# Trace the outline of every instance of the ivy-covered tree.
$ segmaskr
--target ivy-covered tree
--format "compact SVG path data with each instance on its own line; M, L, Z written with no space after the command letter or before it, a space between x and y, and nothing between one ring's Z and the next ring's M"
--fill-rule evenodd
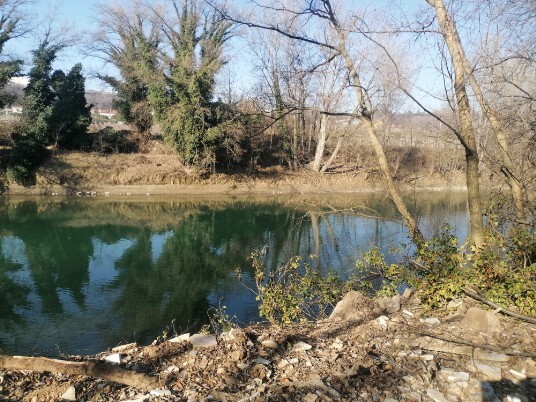
M100 5L98 12L98 19L100 30L95 34L90 46L90 51L94 54L98 54L105 61L113 65L119 72L119 78L111 75L97 74L99 78L112 87L117 93L117 98L112 102L122 120L133 125L142 134L148 132L153 124L153 117L152 108L148 100L148 79L151 75L148 70L155 68L157 58L156 54L160 43L161 28L151 12L143 7L140 2L134 1L124 6L117 2L112 4Z
M215 76L224 64L222 53L223 46L230 37L231 24L221 18L219 13L203 7L204 2L193 0L174 1L171 7L173 11L161 16L165 36L169 42L170 52L161 58L165 61L160 81L150 86L149 97L165 138L179 153L186 163L204 167L214 166L217 146L223 141L226 123L225 110L219 103L212 101L215 82Z

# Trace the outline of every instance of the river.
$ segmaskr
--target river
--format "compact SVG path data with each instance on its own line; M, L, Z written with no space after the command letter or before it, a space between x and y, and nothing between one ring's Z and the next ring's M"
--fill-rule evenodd
M209 307L226 306L226 313L242 324L258 320L255 296L248 287L253 286L248 258L255 249L267 246L265 265L268 270L295 255L301 255L315 268L326 272L332 268L345 277L361 254L377 244L386 254L392 245L408 242L407 235L389 198L383 194L362 194L307 197L247 198L109 198L63 198L45 197L0 199L0 349L1 353L29 355L91 354L128 342L151 343L171 322L178 333L198 330L206 321ZM466 193L408 193L407 201L426 235L432 235L447 221L458 237L464 239L467 235ZM237 280L236 268L243 271L242 283Z

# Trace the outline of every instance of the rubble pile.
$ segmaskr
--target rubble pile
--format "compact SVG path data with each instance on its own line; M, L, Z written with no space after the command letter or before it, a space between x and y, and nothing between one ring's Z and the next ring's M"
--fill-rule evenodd
M284 327L260 325L238 328L217 335L187 334L144 347L134 344L123 345L96 356L70 356L69 360L82 361L97 360L136 373L142 373L155 377L154 389L142 389L92 377L26 370L0 370L0 400L49 401L65 400L96 401L299 401L311 402L332 401L536 401L536 325L480 309L471 299L464 299L452 304L452 313L446 316L423 318L417 297L408 290L405 295L371 300L356 292L350 292L335 308L329 319L311 323L302 323Z

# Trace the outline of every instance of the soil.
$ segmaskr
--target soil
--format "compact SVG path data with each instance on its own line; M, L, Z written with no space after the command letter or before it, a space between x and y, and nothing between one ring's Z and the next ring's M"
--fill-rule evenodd
M279 166L260 168L253 170L242 170L228 171L207 175L195 171L183 165L175 154L171 152L160 142L154 140L148 145L145 153L125 154L111 154L60 152L55 152L45 164L38 169L36 186L24 187L12 184L6 189L8 194L87 194L96 195L221 194L233 195L255 194L324 193L337 192L346 193L383 190L381 175L378 169L369 169L352 166L335 166L329 173L321 174L313 173L305 167L297 171L290 171ZM408 190L461 189L465 188L463 172L454 172L447 175L427 174L396 178L401 188Z
M61 358L78 361L101 361L107 357L120 359L119 366L131 372L144 373L155 379L155 389L141 389L91 377L25 370L0 370L0 401L50 401L65 400L100 401L389 401L536 401L536 325L501 316L496 330L473 330L464 325L464 311L477 303L469 299L459 301L457 310L446 316L424 320L418 298L407 293L383 302L374 302L358 294L351 300L350 308L325 320L282 327L265 325L256 325L204 337L206 344L193 341L195 337L167 340L160 339L148 346L128 344L94 356L65 356Z

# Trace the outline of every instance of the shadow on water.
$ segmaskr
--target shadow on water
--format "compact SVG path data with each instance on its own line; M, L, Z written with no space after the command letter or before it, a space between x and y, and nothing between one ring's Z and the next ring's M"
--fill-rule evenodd
M378 194L358 197L335 196L328 200L294 200L278 199L250 200L199 200L168 198L151 200L69 199L57 200L48 198L0 199L0 347L5 353L20 354L94 353L124 342L150 343L173 320L177 331L196 330L207 321L207 310L221 302L227 306L227 312L243 323L258 319L255 296L236 280L235 269L243 269L247 286L253 284L247 258L254 249L269 246L265 264L270 269L294 255L313 256L311 263L320 269L335 269L343 275L354 266L358 255L377 243L386 253L391 244L407 241L406 233L386 197ZM447 196L435 194L416 200L415 207L427 232L434 232L446 221L452 222L461 237L465 236L466 217L464 196Z

